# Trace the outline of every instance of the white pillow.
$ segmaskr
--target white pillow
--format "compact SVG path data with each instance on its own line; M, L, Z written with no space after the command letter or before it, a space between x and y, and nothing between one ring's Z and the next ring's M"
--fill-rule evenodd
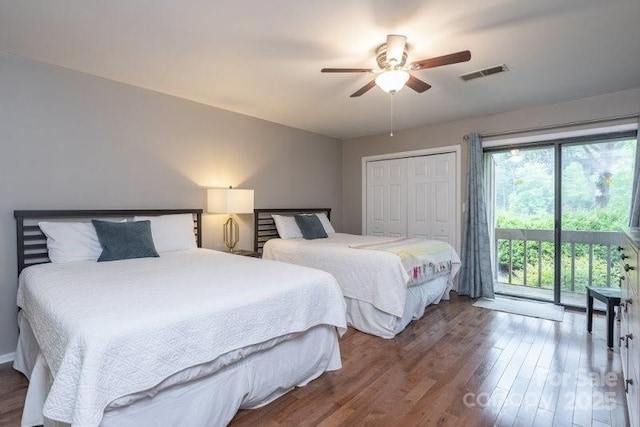
M303 238L302 234L295 220L295 216L288 216L272 214L278 233L282 239L286 239Z
M316 215L319 219L322 224L324 229L327 234L335 234L336 232L330 221L327 216L326 213L317 213Z
M152 235L155 247L158 253L191 249L197 248L194 231L194 223L192 214L188 213L186 214L178 214L158 216L138 216L134 217L134 221L140 221L149 220L150 222Z
M38 225L47 238L47 245L49 258L52 263L61 263L77 261L92 260L96 261L102 252L102 248L99 242L94 226L90 223L68 222L39 222Z

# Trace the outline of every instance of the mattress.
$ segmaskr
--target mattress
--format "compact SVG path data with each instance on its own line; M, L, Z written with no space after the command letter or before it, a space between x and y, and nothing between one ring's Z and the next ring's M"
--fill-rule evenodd
M325 272L200 249L164 254L160 257L98 263L92 261L41 265L27 268L21 273L18 302L38 344L41 363L50 372L52 380L42 410L48 419L80 425L99 425L106 407L121 398L150 390L179 372L217 360L222 356L263 343L279 344L278 339L287 339L319 325L329 325L343 332L346 326L345 305L335 279Z

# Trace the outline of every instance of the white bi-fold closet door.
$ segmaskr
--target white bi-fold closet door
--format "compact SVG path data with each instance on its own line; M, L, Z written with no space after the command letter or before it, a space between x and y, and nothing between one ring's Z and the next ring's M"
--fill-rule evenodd
M385 236L412 236L446 241L456 248L458 239L456 207L457 199L457 166L456 151L447 153L409 157L385 160L370 161L366 162L366 234Z
M367 162L367 187L366 191L367 197L367 235L386 236L407 236L407 158Z

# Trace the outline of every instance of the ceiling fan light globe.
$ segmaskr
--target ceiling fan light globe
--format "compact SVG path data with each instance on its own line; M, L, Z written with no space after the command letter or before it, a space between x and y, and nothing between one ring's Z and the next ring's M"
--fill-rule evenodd
M410 76L408 72L404 70L392 70L388 71L385 71L378 75L375 80L376 85L384 91L388 93L394 93L400 90L405 85L408 80Z

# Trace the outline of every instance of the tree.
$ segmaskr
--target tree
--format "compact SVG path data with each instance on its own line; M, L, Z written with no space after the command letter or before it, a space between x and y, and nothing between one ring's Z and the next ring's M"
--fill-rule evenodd
M537 163L531 163L527 162L517 169L515 173L515 186L516 190L511 193L509 197L509 208L514 213L524 215L543 215L553 211L553 176L549 175L544 165Z

